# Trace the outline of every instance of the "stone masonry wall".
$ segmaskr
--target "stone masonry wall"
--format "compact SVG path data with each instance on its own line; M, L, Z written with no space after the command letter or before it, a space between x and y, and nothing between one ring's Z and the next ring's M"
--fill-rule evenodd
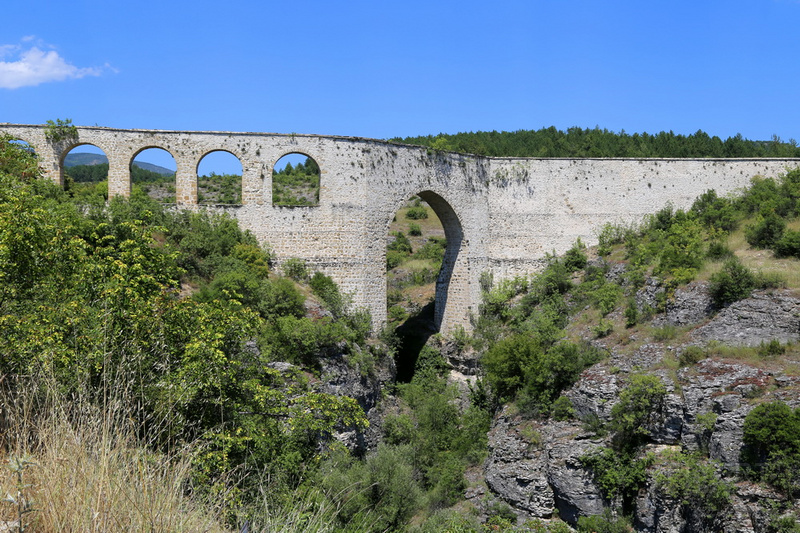
M491 271L496 279L538 271L547 252L565 252L579 236L586 244L595 244L598 231L607 222L635 223L670 202L676 207L688 207L696 196L714 187L721 195L746 186L753 175L776 176L789 167L800 166L800 160L536 159L489 158L438 152L424 148L358 138L223 132L188 132L80 127L78 141L52 146L46 142L42 126L0 124L0 130L31 144L41 157L43 170L57 183L63 183L63 158L75 145L92 144L103 150L109 159L109 195L130 194L130 164L139 152L150 147L161 148L171 153L177 163L176 197L179 207L197 209L197 168L201 159L212 150L227 150L239 159L243 167L242 206L210 207L226 211L270 247L278 266L288 258L298 257L332 277L353 299L354 306L368 308L377 327L386 319L385 259L388 227L397 209L411 196L420 194L432 207L442 221L448 241L444 265L437 284L436 317L444 333L459 327L470 328L469 315L476 312L480 301L480 272ZM298 152L314 158L321 170L319 206L309 207L272 206L272 167L283 155Z

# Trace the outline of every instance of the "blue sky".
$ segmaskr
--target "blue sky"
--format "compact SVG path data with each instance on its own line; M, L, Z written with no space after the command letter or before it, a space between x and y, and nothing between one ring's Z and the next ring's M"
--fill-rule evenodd
M179 130L216 130L327 134L381 138L481 130L505 130L599 126L615 131L692 133L700 129L723 138L740 133L749 139L800 139L800 0L704 0L657 2L619 0L369 1L159 1L117 2L74 0L34 9L30 3L12 2L4 6L0 35L0 122L43 124L48 119L69 118L78 125Z

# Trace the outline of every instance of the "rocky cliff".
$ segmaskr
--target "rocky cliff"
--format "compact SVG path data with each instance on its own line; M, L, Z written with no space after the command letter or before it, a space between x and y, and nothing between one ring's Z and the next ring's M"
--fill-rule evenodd
M800 300L787 291L759 292L715 313L706 284L695 283L675 292L662 313L652 318L651 327L662 334L656 339L592 340L610 353L607 359L584 371L579 380L563 394L572 406L572 416L563 421L527 419L508 405L495 416L489 437L489 455L484 468L486 492L480 502L498 500L509 505L522 521L531 518L549 519L557 516L574 526L580 516L599 515L607 508L620 511L618 496L611 495L584 458L605 449L611 449L613 434L609 430L613 409L632 376L644 374L656 376L666 391L653 423L649 424L637 457L647 458L647 469L631 503L634 530L655 533L701 531L750 532L779 531L777 523L789 524L791 513L800 511L799 505L766 484L757 484L743 477L740 463L744 417L758 404L778 399L792 406L800 405L800 372L796 362L780 353L782 349L768 350L770 340L773 347L796 342L800 336ZM678 462L681 472L697 482L711 471L712 477L700 484L700 494L679 493L678 478ZM657 284L647 283L637 296L640 306L659 291ZM714 500L713 488L724 487L728 497ZM672 338L664 339L663 330L673 331ZM756 350L736 349L743 346L762 346Z

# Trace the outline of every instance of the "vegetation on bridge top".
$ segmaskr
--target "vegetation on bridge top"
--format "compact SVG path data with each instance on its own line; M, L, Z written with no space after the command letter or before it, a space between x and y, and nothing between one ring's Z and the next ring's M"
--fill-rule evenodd
M654 158L790 158L800 157L800 148L794 139L785 142L775 135L768 141L754 141L743 138L740 134L723 140L699 130L695 134L685 135L662 131L658 134L615 132L606 129L573 127L563 131L552 127L535 130L476 132L431 135L390 139L391 141L430 147L434 149L495 157L555 157L574 158L597 157Z

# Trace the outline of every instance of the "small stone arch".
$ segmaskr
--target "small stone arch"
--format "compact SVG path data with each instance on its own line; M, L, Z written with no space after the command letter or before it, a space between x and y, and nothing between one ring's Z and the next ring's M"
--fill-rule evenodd
M271 199L274 206L284 206L291 207L306 206L315 207L321 204L321 179L322 171L317 158L304 151L298 150L284 153L274 161L271 171L272 181ZM293 158L297 160L304 158L303 166L308 167L310 161L313 166L310 170L315 170L313 177L309 171L307 180L301 180L293 185L286 185L282 182L280 174L288 167L283 165L280 170L276 170L279 165L284 158L290 158L289 165ZM296 163L292 167L297 168Z
M30 151L36 154L40 153L38 148L32 140L24 138L20 136L12 135L9 139L11 143L20 144L24 143Z
M243 203L243 183L245 166L241 157L229 150L224 148L213 148L207 150L200 154L195 169L195 174L197 178L197 184L198 204L218 204L239 205ZM226 184L237 189L233 194L233 198L228 201L209 202L203 200L205 186L201 181L201 177L200 168L207 156L214 154L225 154L235 159L239 165L239 170L238 179L236 184Z
M111 170L111 153L108 148L104 148L101 144L92 142L84 142L78 141L65 146L59 155L58 163L59 179L59 183L61 187L65 187L66 182L65 180L67 172L66 159L75 149L85 146L94 148L102 152L103 156L106 160L106 165L108 165L108 170L105 179L99 181L108 181ZM92 163L89 165L94 165L99 163Z
M171 184L167 186L166 193L152 190L146 190L148 195L157 200L168 204L175 203L175 194L177 170L177 159L171 150L156 144L147 144L136 149L130 158L127 165L128 177L128 191L132 188L134 184L133 167L137 157L147 150L157 150L169 155L176 168L172 176Z

